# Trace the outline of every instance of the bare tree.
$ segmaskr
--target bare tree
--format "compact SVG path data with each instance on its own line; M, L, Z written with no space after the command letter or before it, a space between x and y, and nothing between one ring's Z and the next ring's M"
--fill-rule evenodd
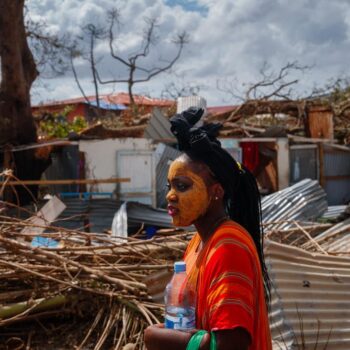
M173 74L175 75L175 79L169 83L165 84L163 91L161 93L162 98L166 98L175 99L175 100L180 97L193 96L197 96L201 90L201 86L198 84L191 82L186 81L184 75Z
M98 108L100 107L99 92L98 78L97 65L101 60L101 58L96 58L94 50L95 50L95 44L97 40L105 38L106 33L104 29L100 27L95 26L95 25L90 23L83 28L83 31L88 35L89 41L89 47L88 56L87 61L88 59L91 69L96 99L96 103Z
M241 89L239 89L237 79L233 78L234 79L217 80L217 89L227 94L232 98L243 102L251 100L259 100L264 101L272 99L275 100L290 100L295 92L293 88L299 81L299 79L291 78L292 73L303 73L311 68L310 66L302 66L296 61L292 62L289 62L285 65L277 72L271 70L270 66L265 61L259 72L259 77L257 81L250 83L243 83Z
M75 67L74 63L74 59L78 57L88 61L91 71L96 100L97 110L98 112L100 109L99 86L98 78L97 65L101 61L102 57L96 57L95 52L95 46L97 41L106 38L106 31L101 27L99 27L91 23L89 23L82 28L83 32L86 36L89 43L87 52L81 49L78 49L76 43L70 47L70 59L73 75L78 87L87 103L90 104L91 102L86 95L84 90L79 80L78 74ZM86 38L81 38L84 42Z
M24 6L25 28L28 44L33 55L39 73L41 78L53 78L66 73L69 68L69 49L72 45L69 36L64 34L60 36L56 34L50 33L47 29L47 24L41 20L33 20L30 16L28 9Z
M154 77L166 71L170 71L181 55L184 45L188 43L188 36L186 32L177 35L173 38L172 42L177 48L175 55L171 59L165 60L160 57L158 60L159 65L148 68L142 65L141 61L149 56L151 51L151 47L157 44L158 40L156 33L157 23L156 19L145 19L146 25L143 32L143 42L139 51L130 54L125 56L119 52L115 33L120 29L120 14L118 9L111 9L107 14L108 26L105 28L96 26L90 23L83 28L83 32L87 35L80 41L83 45L88 37L89 47L87 51L74 45L71 47L70 54L71 65L74 78L78 87L85 99L87 103L91 103L88 98L81 84L74 62L78 57L88 61L91 71L97 105L99 108L99 84L104 85L122 83L126 83L128 87L128 92L131 106L135 109L135 102L133 92L133 88L135 84L149 81ZM126 73L120 77L115 77L105 80L99 72L99 64L104 57L96 57L95 53L96 43L107 39L111 57L121 64ZM197 87L192 87L191 92L195 92ZM174 90L175 86L171 88L169 85L169 90ZM190 90L187 86L186 91Z
M90 103L90 101L85 93L85 92L81 84L79 79L78 74L75 67L74 61L77 57L81 57L81 52L74 47L72 47L70 51L70 59L71 67L75 81L86 102L89 103Z
M127 77L123 78L115 78L107 80L103 80L98 74L99 83L104 84L127 83L131 105L135 105L133 94L133 88L135 84L149 81L154 77L164 72L169 71L180 57L184 46L188 41L188 36L186 32L177 35L173 40L173 44L177 46L177 50L174 56L170 59L166 60L159 58L160 65L149 68L144 67L140 61L145 58L150 54L151 46L157 44L157 37L155 32L157 27L157 20L153 18L149 18L145 20L146 26L144 30L142 46L138 52L131 54L127 57L124 57L118 50L115 35L115 26L119 24L119 11L114 9L108 13L109 29L109 44L111 56L120 63L127 69Z
M294 87L299 83L299 79L292 77L292 73L303 73L312 68L309 66L302 66L296 60L283 66L277 73L270 69L269 65L265 62L259 72L259 79L255 82L242 84L242 88L239 89L237 79L217 80L217 88L235 100L241 101L239 107L233 111L227 121L228 122L239 119L243 115L250 116L259 113L276 113L289 111L298 117L305 117L304 108L298 103L292 101L299 98Z

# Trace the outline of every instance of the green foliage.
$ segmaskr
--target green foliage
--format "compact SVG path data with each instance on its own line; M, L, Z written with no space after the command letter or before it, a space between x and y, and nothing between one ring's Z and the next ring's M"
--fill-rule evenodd
M331 102L336 103L340 103L344 101L344 100L348 101L350 96L350 83L349 79L343 78L345 79L339 79L335 82L332 90L330 96Z
M71 123L67 119L67 115L71 109L66 107L65 110L60 114L56 114L47 116L42 120L40 121L39 126L39 131L41 135L46 136L52 138L65 138L70 134L68 133L74 132L78 133L82 130L86 128L88 125L84 118L80 116L75 117Z

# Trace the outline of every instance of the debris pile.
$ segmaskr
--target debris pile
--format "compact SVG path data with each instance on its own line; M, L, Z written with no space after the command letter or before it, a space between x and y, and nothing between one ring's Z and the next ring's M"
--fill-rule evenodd
M274 193L263 198L262 203L262 217L264 223L272 223L269 228L281 229L290 227L293 220L300 221L308 221L316 219L326 212L327 208L327 201L326 194L317 181L308 179L305 179L292 186L280 191Z
M59 243L55 248L33 246L33 239L36 233L31 234L28 228L29 222L1 216L0 235L0 277L2 281L0 285L0 343L19 348L40 348L44 338L48 347L55 348L70 348L85 349L94 343L93 349L103 349L108 348L121 349L129 343L136 349L141 347L144 329L147 325L162 321L162 305L154 303L148 293L145 277L160 270L171 270L171 261L179 259L182 255L189 237L188 233L179 234L171 238L160 235L148 241L130 238L118 243L107 235L65 230L50 226L40 236ZM34 329L46 319L61 321L59 326L53 326L54 321L44 333ZM20 322L22 331L16 327ZM72 336L61 338L66 333ZM22 228L27 228L24 234Z
M265 234L265 257L271 280L271 307L269 315L273 341L273 349L291 350L296 349L315 349L319 347L325 349L348 349L350 334L347 325L350 315L350 302L347 294L350 287L350 220L346 206L327 209L327 204L324 192L317 182L309 180L303 180L293 186L265 198L262 202Z
M143 231L134 237L123 237L106 233L90 233L55 226L47 221L0 216L0 344L6 344L7 348L27 348L40 349L44 346L59 349L142 349L143 330L149 325L163 320L162 292L171 272L173 262L182 258L186 246L193 233L162 228L149 240ZM348 287L350 263L350 221L341 215L347 207L337 208L336 217L345 220L338 223L330 222L327 218L332 211L327 209L326 195L316 181L304 180L286 189L265 197L262 202L264 228L266 240L265 255L272 282L271 328L273 333L276 349L290 349L305 342L308 347L317 344L327 345L343 346L347 335L345 329L334 324L336 317L332 314L327 324L319 326L320 339L315 339L317 332L311 330L323 314L322 305L331 304L333 313L340 313L344 307L350 310L347 299L340 298L334 289L337 282ZM329 334L332 327L338 327L337 339ZM298 325L310 333L304 334ZM325 287L330 291L323 296ZM309 317L310 309L314 313Z

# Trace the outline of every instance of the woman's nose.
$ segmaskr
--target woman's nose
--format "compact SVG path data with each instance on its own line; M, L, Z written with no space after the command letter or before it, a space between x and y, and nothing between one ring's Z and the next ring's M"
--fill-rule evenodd
M174 190L171 190L167 193L166 198L168 202L176 202L177 200L177 196Z

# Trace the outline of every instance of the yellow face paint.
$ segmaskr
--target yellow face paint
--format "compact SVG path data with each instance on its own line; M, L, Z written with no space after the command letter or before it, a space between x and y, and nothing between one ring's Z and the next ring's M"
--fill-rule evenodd
M167 195L168 207L168 213L172 216L174 226L189 226L201 216L205 214L208 208L210 202L207 187L202 177L194 173L187 162L182 160L175 160L170 166L168 174L168 180L170 185L170 189Z

